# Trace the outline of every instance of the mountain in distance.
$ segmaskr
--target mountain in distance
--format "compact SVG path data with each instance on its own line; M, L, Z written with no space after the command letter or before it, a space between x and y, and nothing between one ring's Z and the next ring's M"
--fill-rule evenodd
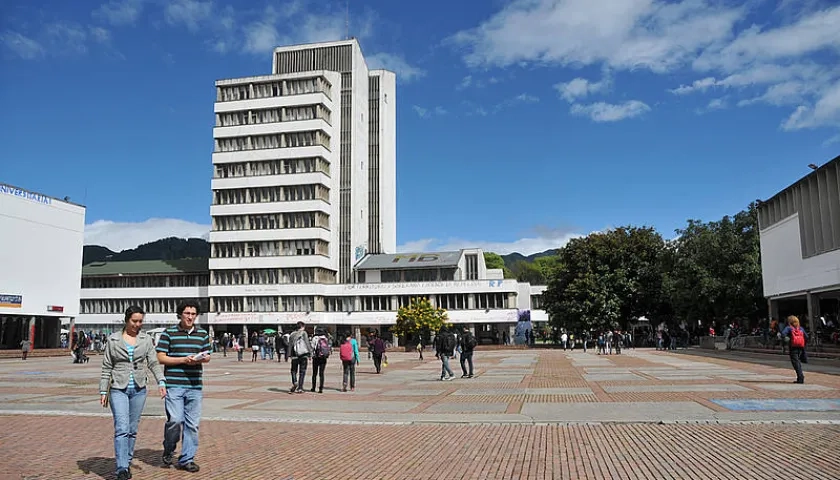
M199 238L186 239L174 237L170 237L141 245L133 249L124 250L120 252L115 252L105 247L96 245L84 245L83 250L83 265L87 265L93 262L122 261L151 260L174 260L192 258L210 258L210 244L206 240Z
M500 255L504 261L505 266L509 268L520 262L526 262L530 263L537 259L537 258L556 255L559 249L550 249L545 251L536 253L526 256L516 252L505 255Z

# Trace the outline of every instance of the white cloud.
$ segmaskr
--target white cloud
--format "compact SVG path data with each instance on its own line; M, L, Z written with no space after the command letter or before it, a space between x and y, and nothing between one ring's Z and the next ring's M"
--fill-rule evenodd
M682 95L690 93L697 91L705 91L710 88L718 84L714 77L707 77L702 79L694 81L691 85L682 85L674 89L668 90L672 93L678 95Z
M454 251L467 248L479 248L487 252L492 252L504 255L516 252L525 255L529 255L563 247L572 239L584 236L583 234L573 233L562 233L558 232L521 238L510 242L475 241L456 238L441 240L434 238L421 239L407 242L397 247L397 251L401 253L441 251Z
M596 122L613 122L642 115L652 109L646 104L637 100L632 100L619 104L611 104L602 102L586 105L576 104L572 105L570 112L575 115L586 116Z
M572 103L579 98L583 98L591 94L602 92L609 87L609 80L605 79L599 82L592 82L583 78L576 78L568 82L554 84L554 87L567 102Z
M724 109L728 106L725 98L718 98L710 101L707 106L707 110L717 110Z
M827 125L836 126L840 126L840 79L834 85L827 89L815 103L813 106L800 105L782 125L783 130L797 130L801 129Z
M40 43L33 39L13 31L4 31L0 36L0 42L8 51L17 56L24 59L33 59L41 56L45 53L44 48Z
M516 0L475 28L459 32L449 40L456 45L466 49L465 61L472 66L506 66L524 63L571 65L601 62L616 68L648 68L655 71L663 71L683 63L695 53L705 47L727 38L733 26L744 14L742 9L721 7L704 0L687 0L677 3L653 0Z
M92 15L96 18L107 22L114 26L133 24L139 17L142 12L144 0L122 0L120 1L111 1L102 5L94 11Z
M419 117L424 118L428 118L430 115L428 109L417 105L413 105L412 108L418 115Z
M462 80L458 86L456 86L456 90L463 90L469 87L472 83L473 79L472 75L466 75Z
M827 147L836 143L840 143L840 133L829 138L823 142L822 146Z
M164 7L164 19L171 25L184 24L188 30L194 32L198 31L202 24L211 17L213 10L213 4L210 0L205 2L196 0L173 0Z
M422 69L411 65L400 55L385 53L378 53L367 57L367 62L370 69L383 69L395 72L398 80L407 83L425 76L426 72Z
M441 106L437 106L431 109L416 105L413 105L412 108L419 117L425 119L430 118L433 116L443 116L448 114L447 110Z
M105 220L99 220L85 226L85 245L100 245L117 252L167 237L194 238L198 237L208 239L210 226L178 219L166 218L151 218L143 222L116 222Z

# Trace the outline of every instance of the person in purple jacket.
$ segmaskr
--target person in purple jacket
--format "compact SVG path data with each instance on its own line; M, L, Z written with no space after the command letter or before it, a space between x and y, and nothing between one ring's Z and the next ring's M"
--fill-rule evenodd
M802 358L805 354L805 346L807 342L807 334L804 329L800 326L800 320L795 316L788 316L788 326L782 332L782 337L789 340L789 354L792 365L796 373L797 377L794 383L804 384L804 375L802 369L801 362Z

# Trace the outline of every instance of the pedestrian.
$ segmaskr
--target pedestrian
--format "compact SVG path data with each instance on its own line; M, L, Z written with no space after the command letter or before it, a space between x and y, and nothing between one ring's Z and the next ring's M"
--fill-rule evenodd
M416 349L419 354L419 361L423 361L424 359L423 355L424 347L422 337L420 340L419 338L417 345L416 344Z
M435 341L436 356L441 362L441 373L440 380L451 380L455 377L449 365L449 358L454 355L454 351L457 345L454 334L448 331L445 327L441 327L438 335L436 336Z
M304 328L304 322L300 321L297 323L298 329L291 333L289 339L289 355L292 359L291 366L291 372L292 386L289 393L303 393L303 383L305 379L308 360L312 353L312 349L308 335Z
M808 338L807 334L800 324L798 317L794 316L787 317L788 325L783 331L782 335L785 341L789 341L788 350L791 363L796 373L797 377L794 383L800 384L804 384L804 375L801 364L802 359L805 355L805 348Z
M460 363L463 374L461 378L473 378L473 353L477 342L475 338L467 327L464 327L460 343L461 351L461 356ZM469 364L469 371L467 370L466 365L467 361Z
M168 466L173 464L174 453L179 441L182 441L181 455L175 464L176 468L193 473L200 471L195 461L199 440L198 432L202 406L203 364L210 361L211 342L208 332L195 324L199 311L198 303L194 301L182 301L177 307L178 324L165 330L158 341L157 354L159 362L163 364L168 389L165 402L167 420L165 424L162 461Z
M377 375L381 373L382 362L383 356L386 350L386 347L382 339L375 333L371 337L369 344L372 355L375 368Z
M141 330L145 315L144 311L138 306L130 306L125 313L123 329L108 336L104 345L104 353L99 386L101 406L106 407L110 406L114 421L114 444L117 480L131 479L130 463L133 458L137 432L141 414L144 408L147 395L147 368L151 371L158 383L158 388L161 398L165 398L167 393L164 373L156 355L152 337Z
M278 363L282 361L281 357L286 353L285 348L283 342L283 338L281 334L274 335L274 345L277 356Z
M323 393L324 379L325 369L327 364L327 360L331 353L331 346L328 338L323 330L319 327L316 331L311 343L313 355L312 366L313 366L311 388L311 392L315 392L316 382L316 377L320 378L318 393Z
M234 340L235 344L234 347L237 353L237 358L238 362L243 362L244 360L245 342L246 338L244 333L241 333L238 338Z
M342 362L343 374L342 392L347 392L348 383L349 381L350 390L355 392L355 366L358 361L358 353L353 344L353 340L349 332L342 340L339 349L340 358Z
M20 343L21 348L22 360L26 360L28 356L29 352L31 348L31 342L28 338L24 338Z

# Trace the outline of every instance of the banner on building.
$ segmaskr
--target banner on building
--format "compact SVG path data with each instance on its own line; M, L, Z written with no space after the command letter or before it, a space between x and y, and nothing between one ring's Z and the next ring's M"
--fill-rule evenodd
M22 295L18 295L0 294L0 308L22 308Z

